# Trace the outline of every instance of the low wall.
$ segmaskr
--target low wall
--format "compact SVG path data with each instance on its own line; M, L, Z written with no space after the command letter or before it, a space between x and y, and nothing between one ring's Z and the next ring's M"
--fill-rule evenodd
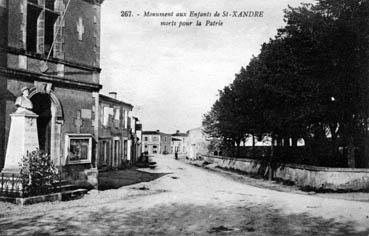
M343 190L348 191L369 190L369 169L343 168L331 168L302 165L288 164L281 165L277 165L273 171L273 178L281 179L282 180L292 182L298 186L312 188L318 190ZM258 175L264 174L269 162L249 159L239 159L226 157L212 156L202 156L204 160L210 163L213 163L222 168L224 168L241 171L249 174Z

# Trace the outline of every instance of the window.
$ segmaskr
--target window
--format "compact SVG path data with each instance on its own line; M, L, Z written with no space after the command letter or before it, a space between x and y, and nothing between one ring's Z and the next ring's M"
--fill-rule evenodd
M44 46L44 51L45 55L48 55L48 54L51 49L51 53L50 55L53 55L53 51L51 47L53 43L54 37L54 27L55 23L59 16L58 14L49 11L45 11L45 27ZM50 1L45 1L48 2Z
M54 11L54 6L55 0L40 1L34 0L28 0L27 10L26 43L26 49L28 52L48 55L49 51L53 49L51 47L54 39L55 24L60 14Z
M115 107L114 110L114 126L115 128L119 128L120 124L120 109L119 107Z
M29 4L28 3L27 12L27 24L26 39L26 43L27 51L34 52L36 52L37 48L37 33L38 23L38 19L42 10L42 8Z
M146 137L148 136L144 137L144 141L148 141L148 137Z
M104 164L106 164L108 159L109 151L109 142L107 140L103 140L102 142L101 140L100 150L100 154L102 158Z
M131 119L129 116L127 119L127 129L131 129Z
M109 123L110 117L114 115L114 111L113 108L107 107L109 106L104 106L103 109L103 126L107 126L111 125Z
M135 128L135 124L136 120L132 117L131 121L131 125L132 133L135 133L136 132Z
M123 117L124 123L124 128L127 129L128 127L128 111L126 110L125 109L123 113L124 115L124 119Z
M120 120L120 108L119 107L115 107L114 110L114 119L116 120Z
M165 142L167 142L167 137L164 138Z
M118 167L119 162L120 150L120 142L119 138L114 138L114 150L112 164L113 167Z
M153 148L156 149L158 147L155 145L153 145Z
M128 146L127 140L124 140L123 145L123 157L126 161L127 157L127 144Z
M142 130L142 124L138 123L136 123L135 126L135 130L140 131Z

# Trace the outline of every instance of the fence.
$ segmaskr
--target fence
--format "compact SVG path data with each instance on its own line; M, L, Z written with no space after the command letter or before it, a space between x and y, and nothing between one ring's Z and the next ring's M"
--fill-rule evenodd
M62 176L60 172L56 181L51 185L45 185L39 188L35 189L30 188L22 182L22 180L19 175L15 174L1 173L0 180L0 197L8 197L12 198L23 197L27 197L47 194L55 192L60 192L62 185Z

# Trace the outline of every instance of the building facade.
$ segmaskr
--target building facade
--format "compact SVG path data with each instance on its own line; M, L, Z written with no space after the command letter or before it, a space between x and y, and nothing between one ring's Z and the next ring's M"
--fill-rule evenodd
M171 153L184 154L185 154L187 150L186 146L187 142L187 135L186 133L182 133L178 130L173 134L171 136Z
M143 131L142 134L142 147L143 152L147 152L150 155L155 154L159 154L160 152L160 133L156 131Z
M15 99L21 94L20 89L25 86L30 89L29 97L33 104L33 111L38 115L37 122L38 137L40 149L50 154L55 164L61 168L64 176L76 184L96 184L99 147L96 143L98 138L99 103L100 77L100 7L103 0L0 0L0 170L4 164L10 125L10 114L15 111Z
M171 149L171 135L169 134L163 133L159 130L155 131L143 131L142 134L142 148L143 152L147 152L149 155L156 154L166 154L170 153Z
M98 165L99 169L110 169L121 168L126 165L132 158L131 147L133 138L131 134L132 130L130 113L131 113L133 107L132 105L116 99L116 93L110 93L110 96L106 96L101 94L99 96L99 108L100 112L99 123L99 148L100 152Z

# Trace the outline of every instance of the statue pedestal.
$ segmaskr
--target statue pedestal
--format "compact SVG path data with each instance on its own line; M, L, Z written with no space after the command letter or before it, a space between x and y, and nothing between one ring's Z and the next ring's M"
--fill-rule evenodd
M37 119L38 115L26 109L19 108L15 113L10 114L11 118L11 122L6 153L4 169L3 169L2 173L13 173L17 174L20 172L20 168L19 164L27 152L31 152L39 148L37 128Z

